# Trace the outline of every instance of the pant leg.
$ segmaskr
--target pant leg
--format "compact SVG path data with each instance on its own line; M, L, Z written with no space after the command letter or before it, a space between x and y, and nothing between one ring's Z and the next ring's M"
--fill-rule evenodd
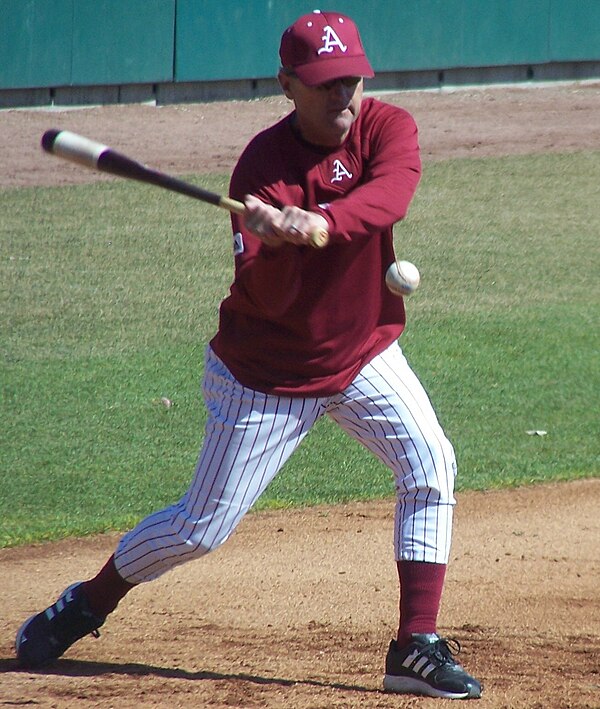
M321 400L281 397L261 393L241 386L213 352L208 349L203 390L208 413L204 442L191 486L179 502L148 517L122 539L115 554L115 565L122 577L134 584L156 578L171 568L210 552L226 541L244 516L302 440L324 408Z
M340 426L372 452L394 472L397 495L394 542L397 560L447 563L450 550L456 468L454 450L442 429L425 390L408 364L398 345L394 344L362 369L352 384L329 406L328 413Z

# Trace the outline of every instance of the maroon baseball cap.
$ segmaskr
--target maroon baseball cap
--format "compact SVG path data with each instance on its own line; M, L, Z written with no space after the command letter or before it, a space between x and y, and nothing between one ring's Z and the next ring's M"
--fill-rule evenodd
M358 28L350 18L337 12L315 10L311 13L302 16L286 29L282 36L280 48L280 57L283 68L294 72L305 85L313 86L347 76L374 77L374 72L365 54Z

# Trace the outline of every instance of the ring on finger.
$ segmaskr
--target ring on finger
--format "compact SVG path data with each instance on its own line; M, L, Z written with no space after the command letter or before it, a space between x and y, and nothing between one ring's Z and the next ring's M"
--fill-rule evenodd
M292 232L300 233L298 232L300 231L299 229L297 226L297 225L294 224L290 226L289 230Z

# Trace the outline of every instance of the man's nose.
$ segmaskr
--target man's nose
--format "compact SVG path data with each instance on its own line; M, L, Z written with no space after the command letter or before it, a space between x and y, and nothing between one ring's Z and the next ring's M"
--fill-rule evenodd
M345 100L349 99L353 94L356 87L354 86L350 87L345 84L342 79L339 79L334 81L332 86L329 91L336 96L344 99Z

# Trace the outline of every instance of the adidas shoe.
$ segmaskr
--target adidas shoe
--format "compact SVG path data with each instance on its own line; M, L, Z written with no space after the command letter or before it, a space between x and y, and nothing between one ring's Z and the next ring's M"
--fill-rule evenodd
M463 699L480 698L482 690L481 684L467 673L455 659L452 650L457 654L461 649L457 641L448 641L435 634L413 634L413 641L405 648L398 648L396 641L392 639L386 658L386 666L383 684L384 690L390 692L416 694L449 699Z
M44 611L29 618L18 631L15 644L18 661L21 668L32 669L40 667L60 657L76 641L89 634L99 637L98 629L106 619L93 615L89 609L87 601L81 590L82 583L77 583L68 587L61 595L56 602Z

